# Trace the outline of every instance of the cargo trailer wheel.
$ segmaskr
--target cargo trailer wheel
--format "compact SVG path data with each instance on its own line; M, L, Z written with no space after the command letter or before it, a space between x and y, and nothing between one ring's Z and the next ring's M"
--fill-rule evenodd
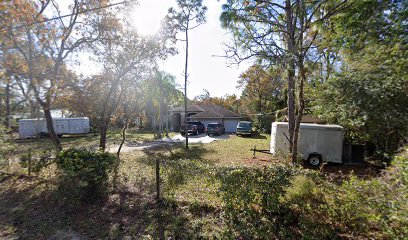
M313 167L318 167L321 163L321 156L316 154L309 156L308 162L310 166L311 165Z

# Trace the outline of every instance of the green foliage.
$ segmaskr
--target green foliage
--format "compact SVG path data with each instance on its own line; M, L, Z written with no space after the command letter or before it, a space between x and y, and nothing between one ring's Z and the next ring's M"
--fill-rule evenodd
M329 78L327 82L320 83L310 92L314 113L326 119L330 122L337 123L345 127L347 131L346 136L349 141L359 143L369 142L375 146L379 155L391 160L390 156L396 152L403 142L408 133L408 78L407 62L408 56L407 44L408 40L408 28L406 24L407 3L398 1L371 1L354 1L352 6L336 17L328 23L336 30L334 35L332 30L327 33L333 43L331 47L337 47L341 54L341 68L338 69L338 73Z
M12 154L15 149L15 148L14 144L11 143L6 140L6 128L2 125L0 125L0 169L2 169L8 166L8 159L7 159L10 154Z
M379 177L367 180L359 179L354 176L339 185L334 184L324 179L316 172L288 166L273 166L262 169L244 168L225 169L219 172L218 177L221 182L220 193L223 200L223 207L228 228L227 236L233 239L239 238L250 239L269 239L273 238L284 239L293 239L297 238L310 239L332 239L343 235L347 235L353 238L376 239L405 239L408 234L408 206L406 202L408 195L408 152L404 156L396 157L389 168Z
M309 203L307 202L311 200L319 198L320 193L319 189L316 184L312 179L307 176L303 175L298 175L300 176L295 176L291 181L290 187L287 188L284 197L283 196L284 201L289 202L301 202L308 203L308 204L309 205L313 205L316 203L312 202ZM315 206L311 206L309 207L313 207Z
M285 194L281 199L281 204L290 209L292 215L296 216L297 220L296 226L303 236L310 239L332 238L335 233L333 226L330 223L330 219L326 218L326 213L325 196L322 190L324 187L320 178L310 174L304 175L298 175L291 179L291 184L285 190Z
M197 26L202 24L206 22L206 17L207 7L202 4L202 0L177 0L177 7L173 8L173 7L168 10L168 14L167 19L169 23L169 28L174 28L174 30L184 32L194 29Z
M20 159L20 165L21 167L29 169L30 172L38 174L41 170L53 163L53 153L52 149L46 149L40 152L34 152L33 153L31 149L29 149L28 153L22 155Z
M303 230L298 219L303 219L302 215L299 216L297 211L294 211L292 205L297 204L302 207L305 202L314 202L308 199L314 199L316 193L314 184L307 178L300 174L311 174L306 171L295 167L287 166L271 166L263 169L243 168L226 169L218 174L221 184L220 190L224 203L225 215L230 232L226 233L232 238L257 239L286 238L295 238L300 237L294 228L299 228ZM301 188L301 193L293 193ZM302 232L307 235L307 230ZM320 226L320 223L316 223L316 226Z
M84 149L71 148L61 152L58 156L56 161L58 170L59 168L61 175L60 190L73 201L80 200L87 202L92 202L103 196L107 186L109 172L113 169L116 159L115 155L103 152L94 152Z
M406 94L408 91L408 73L402 66L406 61L397 60L403 57L402 53L403 49L399 49L396 54L392 53L394 50L384 46L384 47L379 46L375 51L376 56L371 56L371 59L360 60L363 65L356 65L346 72L341 73L316 89L318 91L315 110L319 114L323 116L329 121L338 123L347 128L347 136L350 141L359 142L363 142L368 141L374 143L380 151L390 154L395 153L401 141L408 132L408 126L405 124L408 120L408 97ZM385 61L384 56L391 57L390 61ZM379 66L377 62L385 62ZM368 49L365 51L374 51L374 49ZM405 48L405 56L408 53Z
M353 177L339 186L326 187L327 207L327 214L333 221L338 223L339 231L344 232L351 232L355 235L373 239L405 239L408 235L408 207L407 203L408 195L408 155L399 156L394 159L390 168L380 177L370 180L361 180Z
M282 77L283 70L278 68L269 68L268 70L264 70L262 66L258 65L253 65L243 73L240 76L240 80L238 81L239 87L243 88L243 89L240 101L245 114L250 114L255 127L261 132L269 132L274 115L272 113L285 107L285 96L284 81Z

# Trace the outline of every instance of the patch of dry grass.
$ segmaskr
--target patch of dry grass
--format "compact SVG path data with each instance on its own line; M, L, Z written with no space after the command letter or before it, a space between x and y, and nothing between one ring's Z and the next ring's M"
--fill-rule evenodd
M222 220L221 201L218 191L219 183L213 179L215 170L220 167L250 164L247 160L252 158L251 148L256 145L257 149L269 147L269 136L254 138L244 138L233 136L229 139L206 144L191 146L190 151L186 151L182 146L152 150L127 152L122 154L119 172L119 184L116 189L111 188L106 201L88 206L66 206L60 201L57 191L58 183L55 171L51 166L30 178L20 173L2 177L0 185L0 238L45 239L56 239L67 235L90 239L122 238L145 239L157 238L162 235L176 239L188 239L220 237L225 226ZM98 144L98 136L89 136L80 137L63 137L62 142L65 149L71 146L91 147ZM51 147L49 140L44 138L36 141L16 143L17 153L22 154L30 148L39 151ZM160 159L161 169L163 204L160 206L155 203L155 167L156 159ZM151 141L154 137L152 133L129 132L129 141ZM113 132L108 137L110 144L120 138L119 132Z

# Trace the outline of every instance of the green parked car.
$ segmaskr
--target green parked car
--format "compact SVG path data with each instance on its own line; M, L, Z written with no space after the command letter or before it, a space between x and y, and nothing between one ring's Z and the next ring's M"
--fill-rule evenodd
M236 134L237 136L242 135L252 136L252 123L248 121L240 121L237 126L236 130Z

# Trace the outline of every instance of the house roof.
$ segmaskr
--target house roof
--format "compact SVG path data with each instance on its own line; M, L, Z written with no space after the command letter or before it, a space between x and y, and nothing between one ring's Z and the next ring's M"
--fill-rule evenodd
M191 116L191 118L196 118L194 119L199 118L223 118L223 115L222 115L218 113L212 109L209 109L209 110L201 112Z
M240 115L233 112L223 107L217 105L211 104L197 104L195 105L191 104L187 106L187 112L199 112L196 114L191 116L191 118L202 118L200 119L207 118L240 118ZM180 106L169 110L171 112L184 112L184 106Z
M204 109L198 105L196 105L188 104L187 107L187 112L201 112L206 110ZM169 110L171 112L184 112L184 106L178 106L180 107L176 107Z
M309 115L303 115L301 121L301 123L310 123L323 124L327 123L327 122L317 117L316 117ZM288 120L288 116L285 116L284 122L287 122Z
M187 106L187 112L201 112L216 108L220 108L222 107L212 104L190 104L190 102ZM176 107L169 110L171 112L184 112L184 105L182 106Z

